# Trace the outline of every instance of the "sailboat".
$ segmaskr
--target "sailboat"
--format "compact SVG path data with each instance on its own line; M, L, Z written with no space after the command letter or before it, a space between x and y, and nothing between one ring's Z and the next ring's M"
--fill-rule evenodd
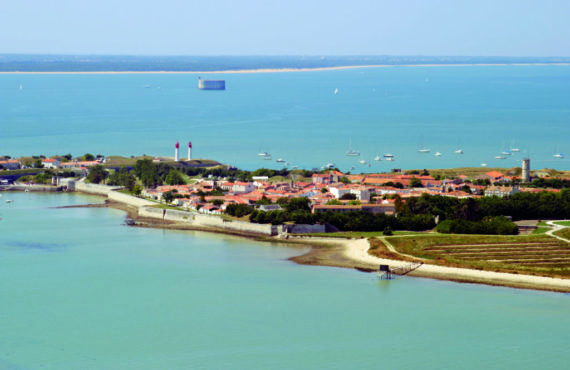
M435 156L438 157L442 156L442 153L438 152L437 153L436 151Z
M513 140L510 151L514 153L516 153L520 152L520 148L516 147L514 142Z
M464 151L462 149L458 149L453 153L458 154L464 154Z
M19 90L23 90L23 85L21 84L20 83Z
M275 161L278 163L284 163L287 161L283 160L285 159L279 158Z
M562 153L557 153L559 154L554 154L553 157L556 158L560 159L564 159L564 154Z
M352 147L351 140L349 140L349 149L345 154L348 156L360 156L360 152L356 150L353 150Z
M378 155L373 159L376 161L382 161L382 157L381 159L380 155Z
M334 95L337 95L339 91L338 88L335 88L334 93Z
M419 149L418 152L421 153L429 153L430 151L430 149L428 148L423 147Z
M360 160L359 163L365 165L363 164L367 164L367 161L363 159L364 160Z
M487 163L481 163L482 168L483 167L487 167Z

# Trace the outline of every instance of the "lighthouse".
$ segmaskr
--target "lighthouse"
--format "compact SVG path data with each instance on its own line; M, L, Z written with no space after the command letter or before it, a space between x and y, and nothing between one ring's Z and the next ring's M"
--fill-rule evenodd
M174 159L177 163L179 160L179 142L177 141L175 145L175 155Z
M192 159L192 153L191 155L192 149L192 143L191 140L188 144L188 158L187 156L188 161L191 161Z

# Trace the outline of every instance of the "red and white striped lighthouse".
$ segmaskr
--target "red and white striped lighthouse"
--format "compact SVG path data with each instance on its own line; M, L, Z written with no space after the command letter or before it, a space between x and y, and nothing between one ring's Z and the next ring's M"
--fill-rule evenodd
M187 158L189 162L192 158L192 153L191 155L192 147L192 143L191 140L188 144L188 158Z
M179 160L179 142L177 141L175 145L175 157L174 159L177 163Z

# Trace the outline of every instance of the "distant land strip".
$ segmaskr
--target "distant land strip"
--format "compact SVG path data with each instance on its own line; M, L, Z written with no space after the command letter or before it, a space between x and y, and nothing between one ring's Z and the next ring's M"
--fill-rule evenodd
M382 67L399 67L483 66L530 65L570 65L570 57L508 57L454 56L382 56L378 55L344 56L144 56L122 55L51 55L29 54L0 54L0 72L105 72L158 73L262 73L314 71Z
M570 66L570 62L566 63L460 63L438 64L389 64L367 65L354 65L329 67L285 68L269 68L247 69L213 70L194 71L192 70L92 70L86 70L62 71L64 70L42 71L24 70L20 71L16 70L6 71L0 70L0 74L238 74L271 73L302 72L325 71L343 70L350 69L380 68L399 67L466 67L479 66L483 67L504 66Z

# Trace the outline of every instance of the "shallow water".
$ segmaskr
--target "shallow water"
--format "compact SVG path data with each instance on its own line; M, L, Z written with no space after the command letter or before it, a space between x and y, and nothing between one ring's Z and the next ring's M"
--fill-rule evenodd
M50 208L56 206L94 202L101 199L72 194L3 193L0 211L0 369L194 368L388 368L566 368L569 359L570 295L463 284L416 278L404 278L387 282L379 281L375 275L339 268L301 266L287 261L287 257L304 252L299 249L215 234L135 228L124 226L124 212L103 208ZM10 205L4 199L14 199Z
M196 74L33 75L0 75L0 153L14 156L36 154L101 154L173 156L174 144L178 139L182 144L181 156L186 157L186 141L193 141L195 158L211 158L243 168L280 167L274 160L282 158L299 167L312 168L332 162L345 171L354 166L353 172L385 171L394 168L436 168L478 166L485 162L490 167L518 167L523 156L531 156L531 168L570 169L569 160L556 160L553 153L570 153L570 66L449 66L445 67L398 67L291 73L203 75L202 78L224 78L227 83L227 91L198 91ZM494 156L511 147L522 149L505 160L496 160ZM394 153L395 163L373 161L374 156ZM353 149L361 151L361 157L348 157L343 154L349 149L349 140ZM273 161L264 161L257 154L261 149L273 154ZM416 152L421 146L430 147L431 153L423 154ZM465 151L463 155L453 154L459 146ZM359 164L360 158L370 162L371 166ZM436 151L443 153L440 158L434 156Z

